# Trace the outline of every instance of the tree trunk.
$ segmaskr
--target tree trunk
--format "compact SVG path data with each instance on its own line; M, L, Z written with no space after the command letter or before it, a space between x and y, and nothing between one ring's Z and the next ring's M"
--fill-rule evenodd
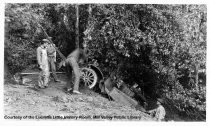
M75 38L76 42L76 47L79 48L79 6L77 3L76 8L76 40Z
M6 59L4 62L4 76L7 76L9 73L8 65L7 64Z
M199 85L198 87L198 81L199 79L198 74L199 64L197 62L194 67L195 75L195 87L198 92L199 88L198 89Z
M12 75L10 71L7 63L8 63L5 59L4 62L4 79L9 77L9 79Z

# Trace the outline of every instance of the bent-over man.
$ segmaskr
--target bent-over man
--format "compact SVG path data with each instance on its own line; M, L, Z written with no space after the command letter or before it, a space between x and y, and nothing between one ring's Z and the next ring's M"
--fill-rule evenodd
M73 89L71 87L72 83L71 85L72 79L72 69L75 76L74 81L73 93L79 94L83 94L80 92L79 91L80 76L80 72L78 63L84 63L84 62L86 59L87 58L84 50L80 48L75 49L71 54L68 55L68 56L65 62L64 61L64 66L66 66L67 74L67 85L66 83L67 92L69 92Z

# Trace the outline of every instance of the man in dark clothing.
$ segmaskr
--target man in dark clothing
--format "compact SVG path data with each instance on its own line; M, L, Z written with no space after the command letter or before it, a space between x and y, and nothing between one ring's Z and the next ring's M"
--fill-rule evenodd
M84 62L86 59L86 55L84 50L80 48L76 48L78 49L75 49L72 53L68 55L67 60L66 58L65 62L64 62L59 65L63 65L66 66L67 74L67 85L66 83L67 92L71 91L72 90L71 86L72 78L72 69L73 71L75 76L74 80L74 84L73 93L79 94L83 94L80 92L79 91L80 76L80 72L78 63L84 63Z

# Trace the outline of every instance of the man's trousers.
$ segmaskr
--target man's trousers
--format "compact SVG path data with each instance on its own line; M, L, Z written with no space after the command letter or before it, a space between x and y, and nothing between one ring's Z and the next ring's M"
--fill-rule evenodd
M70 89L72 84L71 85L72 81L72 77L73 77L72 71L73 69L74 77L74 90L78 91L79 89L80 77L80 73L79 66L77 62L74 57L68 57L70 58L66 59L67 78L67 86L66 84L67 89Z
M46 66L42 66L41 70L42 68L42 70L39 75L38 80L38 85L39 87L48 86L49 80L49 75L50 75L49 71L49 67L47 64Z
M52 72L52 74L55 82L56 81L58 80L56 73L56 68L54 58L56 57L52 56L48 56L49 66L49 67Z

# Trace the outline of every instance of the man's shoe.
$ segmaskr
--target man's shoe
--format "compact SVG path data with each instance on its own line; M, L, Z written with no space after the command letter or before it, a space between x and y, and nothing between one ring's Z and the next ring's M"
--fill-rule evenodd
M67 88L66 92L67 91L68 92L72 91L72 88Z
M44 89L46 87L44 86L39 86L38 85L39 89Z
M44 88L47 88L49 86L44 86Z
M58 83L62 82L59 80L55 80L55 82L60 82Z
M64 91L65 93L70 94L72 92L72 88L66 88L65 86Z
M36 85L33 87L37 90L41 88L40 86Z
M42 86L39 88L43 89L47 87L48 86Z
M73 90L73 93L78 94L82 94L82 93L76 90Z

